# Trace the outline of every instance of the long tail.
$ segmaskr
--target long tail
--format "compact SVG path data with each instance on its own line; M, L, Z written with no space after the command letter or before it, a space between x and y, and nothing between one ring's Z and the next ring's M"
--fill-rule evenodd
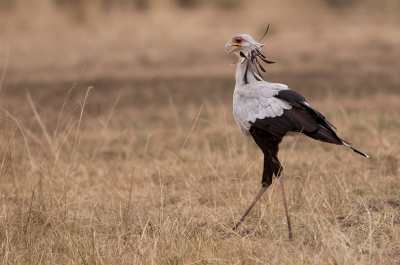
M368 158L370 157L366 154L360 151L353 147L348 143L342 140L343 144L344 145L350 148L355 152L358 154L359 154L367 158Z
M355 152L360 155L364 156L364 157L368 158L370 157L366 154L362 152L351 146L351 144L345 141L338 137L334 131L330 128L329 129L324 126L320 125L319 129L316 131L310 133L308 132L304 132L303 130L303 134L305 134L310 137L317 140L334 144L346 146L350 148Z

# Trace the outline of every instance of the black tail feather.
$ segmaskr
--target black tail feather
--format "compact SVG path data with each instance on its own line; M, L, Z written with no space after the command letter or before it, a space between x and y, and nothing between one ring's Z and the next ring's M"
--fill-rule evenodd
M349 146L353 151L367 158L368 158L370 157L366 154L358 150L351 146Z

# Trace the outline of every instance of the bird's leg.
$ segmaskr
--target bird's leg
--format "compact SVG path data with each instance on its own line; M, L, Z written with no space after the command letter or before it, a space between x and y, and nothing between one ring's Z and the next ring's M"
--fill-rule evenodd
M279 181L282 193L284 207L287 221L289 236L289 240L293 240L293 236L291 224L290 216L287 204L286 195L284 187L283 176L280 176L279 179Z
M255 204L266 190L272 183L273 174L278 178L283 170L277 156L279 148L279 144L282 140L282 137L278 137L271 134L263 129L261 129L252 126L249 130L254 140L263 152L264 156L264 165L261 184L263 185L252 202L243 214L239 220L232 228L234 231L239 226ZM290 236L291 234L291 227L290 229Z
M237 228L242 222L247 215L251 210L255 204L266 190L269 186L270 185L263 185L260 190L257 194L252 202L246 210L241 217L235 224L232 228L232 230L236 230Z

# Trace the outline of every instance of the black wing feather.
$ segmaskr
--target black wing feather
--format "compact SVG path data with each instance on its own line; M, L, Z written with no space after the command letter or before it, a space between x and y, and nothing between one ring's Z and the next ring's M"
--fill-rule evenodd
M283 99L287 101L293 106L298 108L305 109L318 123L319 124L324 126L328 129L337 128L334 126L328 121L326 119L322 114L313 108L308 105L306 99L302 95L295 91L291 90L283 90L278 93L275 97Z
M257 119L252 125L258 128L263 129L271 133L272 135L282 137L288 132L300 132L314 139L339 145L343 145L345 142L336 135L332 128L334 128L332 124L328 122L324 116L319 112L312 108L308 105L305 98L300 94L292 90L281 90L275 97L287 101L293 108L286 110L284 110L282 116L272 117L267 117L263 119Z
M300 132L314 139L334 144L348 146L355 152L363 156L367 157L369 156L356 149L347 142L338 137L333 128L335 128L321 113L309 106L305 98L298 93L292 90L281 90L275 97L287 101L293 108L286 110L284 110L282 116L272 117L266 117L263 119L257 119L251 126L264 130L277 137L283 137L288 131Z

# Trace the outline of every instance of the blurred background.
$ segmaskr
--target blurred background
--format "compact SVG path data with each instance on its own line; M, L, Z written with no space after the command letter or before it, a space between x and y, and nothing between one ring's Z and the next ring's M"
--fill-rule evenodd
M400 170L400 73L400 0L394 0L43 0L0 0L0 230L0 264L240 264L356 264L400 264ZM246 33L260 41L269 23L269 31L262 41L264 54L276 64L266 65L265 80L286 84L302 94L338 128L338 135L372 157L365 159L346 149L305 138L286 137L280 146L280 157L285 168L286 188L297 240L287 244L283 209L278 185L271 187L237 236L231 234L230 227L257 193L263 163L261 153L251 138L242 138L232 114L235 67L229 65L238 59L226 54L224 46L235 34Z
M132 84L140 80L153 80L202 79L225 80L223 84L234 85L234 68L228 65L236 60L224 52L224 45L233 35L246 32L259 41L269 23L271 29L261 42L266 44L262 51L277 64L267 66L266 80L285 83L294 89L317 87L327 89L358 89L362 92L368 90L389 89L395 91L400 83L399 73L400 65L400 0L312 0L308 1L294 0L287 1L273 0L268 1L254 0L245 1L235 0L66 0L0 0L0 69L3 74L5 69L3 88L50 86L63 82L72 83L78 76L84 84L108 87L114 82Z

